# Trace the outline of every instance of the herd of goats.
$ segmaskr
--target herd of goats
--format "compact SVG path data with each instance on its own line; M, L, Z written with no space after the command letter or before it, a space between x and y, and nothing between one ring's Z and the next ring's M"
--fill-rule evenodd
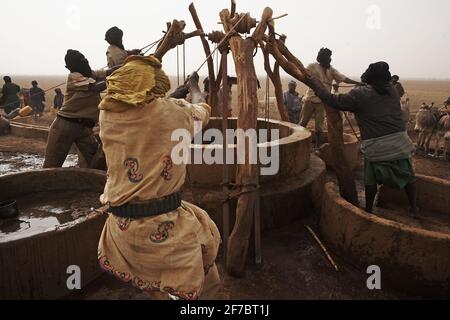
M435 107L434 103L428 105L423 103L416 116L416 122L414 131L419 134L417 145L417 150L420 152L424 152L426 156L430 154L430 144L434 137L435 139L434 157L446 160L449 159L450 154L450 150L449 146L450 142L450 113L447 105L442 108ZM440 152L442 149L442 144L443 143L443 152L440 156Z

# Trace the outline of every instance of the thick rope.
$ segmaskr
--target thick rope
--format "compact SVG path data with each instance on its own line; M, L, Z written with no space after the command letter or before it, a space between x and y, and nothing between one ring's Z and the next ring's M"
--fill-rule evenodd
M228 40L228 36L232 33L239 24L246 16L247 15L243 15L237 22L224 37L213 51L207 56L205 60L196 71L198 73L203 67L207 62L209 58L211 58L215 52L219 49L224 42Z

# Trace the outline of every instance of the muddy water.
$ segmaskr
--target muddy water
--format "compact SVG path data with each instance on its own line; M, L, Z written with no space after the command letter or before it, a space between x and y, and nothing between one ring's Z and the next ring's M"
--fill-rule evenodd
M60 191L51 193L45 192L29 194L17 199L20 215L16 218L0 220L0 243L30 237L45 232L68 226L85 220L92 213L92 208L96 208L100 207L99 198L100 194L93 192L67 191Z
M44 156L42 155L23 153L0 152L0 176L8 174L17 173L32 170L38 169L42 169L44 161ZM69 154L63 166L64 167L74 167L78 165L78 159L77 155Z

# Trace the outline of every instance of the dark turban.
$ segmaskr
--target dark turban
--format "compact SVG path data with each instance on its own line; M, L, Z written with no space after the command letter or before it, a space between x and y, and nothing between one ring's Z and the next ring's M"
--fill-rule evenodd
M391 74L389 70L389 64L385 62L378 62L370 65L366 71L361 77L362 82L366 83L370 85L381 95L385 95L389 93L386 87L392 78Z
M78 72L82 74L83 76L87 77L91 77L92 75L92 70L87 59L86 60L85 56L78 51L69 49L66 54L65 58L66 68L70 70L72 72Z
M12 82L12 81L11 77L8 76L4 76L3 81L4 79L4 82L8 83Z
M107 31L105 35L105 39L109 44L114 45L124 50L124 47L122 41L123 35L123 31L117 27L115 26L114 26Z
M330 49L326 48L321 48L319 51L317 58L317 60L319 63L328 62L330 59L332 55L332 51Z

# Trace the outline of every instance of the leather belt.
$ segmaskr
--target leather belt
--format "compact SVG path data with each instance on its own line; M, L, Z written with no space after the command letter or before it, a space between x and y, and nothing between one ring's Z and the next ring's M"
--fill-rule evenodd
M79 124L88 128L92 128L95 127L95 121L90 119L82 118L70 118L62 116L58 114L57 116L60 118L70 122Z
M181 192L178 192L162 198L149 201L141 203L127 204L123 205L119 207L110 207L108 211L114 215L118 217L125 218L138 219L157 216L168 213L177 209L181 206L182 199Z

